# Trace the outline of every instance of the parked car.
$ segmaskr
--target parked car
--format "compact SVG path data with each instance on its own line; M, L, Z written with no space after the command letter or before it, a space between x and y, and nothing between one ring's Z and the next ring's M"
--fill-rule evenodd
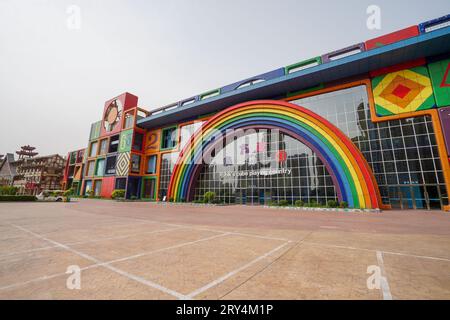
M38 200L43 201L54 201L59 202L63 201L64 197L63 196L63 191L59 190L43 190L41 193L36 196Z

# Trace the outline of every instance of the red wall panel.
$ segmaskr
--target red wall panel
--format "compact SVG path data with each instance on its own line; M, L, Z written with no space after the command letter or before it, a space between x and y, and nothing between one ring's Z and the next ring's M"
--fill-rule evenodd
M366 50L368 50L380 47L413 37L419 35L418 27L416 26L412 26L399 31L398 31L385 35L366 41L365 44Z
M112 191L114 190L115 182L115 177L105 177L102 179L101 196L101 197L108 198L112 197L111 196Z

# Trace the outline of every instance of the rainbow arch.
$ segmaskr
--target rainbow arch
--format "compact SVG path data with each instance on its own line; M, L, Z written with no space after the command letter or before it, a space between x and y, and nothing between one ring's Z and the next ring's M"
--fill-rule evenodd
M263 100L244 103L226 109L212 117L198 130L180 153L171 176L168 191L168 198L172 198L176 201L183 199L192 200L194 188L202 166L201 162L202 152L213 145L212 138L217 133L225 134L229 129L276 129L300 141L312 149L323 162L332 178L340 201L346 201L350 208L371 209L381 208L381 200L378 188L370 167L361 153L348 137L328 121L309 110L293 104L281 101Z

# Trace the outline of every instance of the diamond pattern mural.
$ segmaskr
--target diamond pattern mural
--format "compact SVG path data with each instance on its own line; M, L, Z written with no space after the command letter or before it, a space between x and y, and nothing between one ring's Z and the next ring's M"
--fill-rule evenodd
M117 158L116 167L116 175L119 176L127 176L129 171L130 163L130 152L127 152L123 153L119 153Z
M374 96L376 112L378 116L382 116L395 115L429 109L436 107L436 103L434 99L432 86L427 68L422 66L412 68L386 74L372 79L373 92Z
M438 107L443 107L450 106L450 59L446 59L435 62L429 64L429 69L433 87L435 97Z

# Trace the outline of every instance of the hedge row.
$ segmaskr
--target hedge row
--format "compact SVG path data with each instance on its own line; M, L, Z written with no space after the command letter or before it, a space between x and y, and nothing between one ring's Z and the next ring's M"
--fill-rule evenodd
M25 195L0 195L0 201L35 201L37 200L35 196Z

